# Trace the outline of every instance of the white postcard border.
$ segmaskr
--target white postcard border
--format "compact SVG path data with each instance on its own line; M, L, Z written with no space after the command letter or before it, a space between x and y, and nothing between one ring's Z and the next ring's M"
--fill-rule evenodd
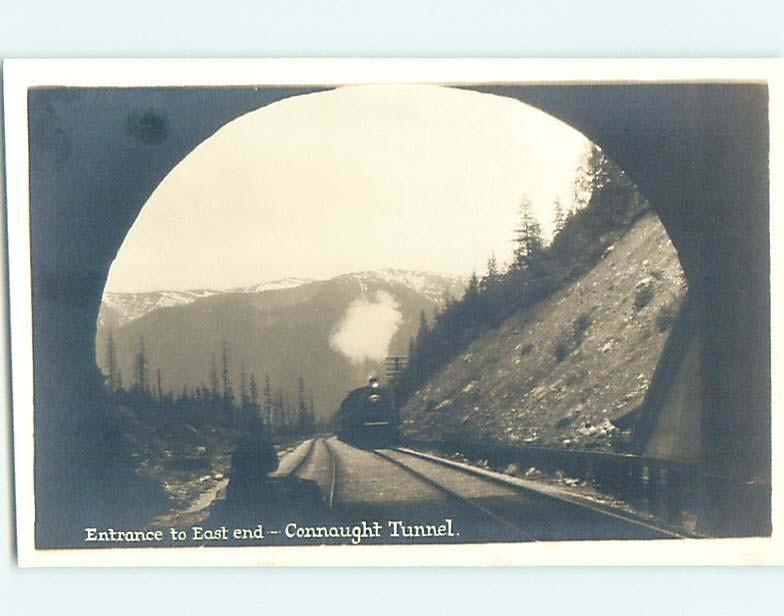
M778 443L784 397L784 386L775 379L782 365L781 324L775 315L782 313L781 251L775 240L782 229L782 181L773 171L784 169L782 105L782 60L548 60L474 59L366 59L190 60L11 60L4 62L5 146L9 267L15 485L18 558L21 566L346 566L369 565L400 566L423 565L689 565L784 564L784 543L781 532L782 492L778 487L783 458ZM772 506L773 534L770 538L559 542L469 545L342 546L223 548L154 548L38 550L34 543L35 504L33 486L33 363L28 178L27 89L36 86L130 87L149 86L333 85L354 83L525 84L686 82L764 82L770 86L770 172L771 287L773 495Z

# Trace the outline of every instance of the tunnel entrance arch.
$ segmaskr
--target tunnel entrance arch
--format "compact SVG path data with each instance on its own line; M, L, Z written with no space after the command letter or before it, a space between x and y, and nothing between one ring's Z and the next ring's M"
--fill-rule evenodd
M718 535L764 534L770 527L770 336L767 135L767 90L763 85L669 84L655 85L484 86L470 89L511 97L544 110L586 135L624 169L648 197L679 252L702 328L700 338L702 444L706 499L711 516L705 522L706 532ZM213 88L71 89L42 88L30 91L30 191L35 373L47 377L35 379L36 468L42 517L47 515L46 485L58 476L53 460L68 451L75 411L100 403L100 377L94 363L95 323L109 266L138 212L166 173L194 147L232 119L279 99L330 88L223 88L221 97L212 96ZM88 243L73 238L95 238Z

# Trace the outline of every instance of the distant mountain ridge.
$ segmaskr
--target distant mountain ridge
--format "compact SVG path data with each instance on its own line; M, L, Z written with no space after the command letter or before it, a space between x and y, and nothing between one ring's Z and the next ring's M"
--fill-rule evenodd
M273 281L264 282L244 287L238 287L224 290L206 289L185 290L181 291L173 290L165 290L146 292L105 292L102 301L102 311L116 314L109 324L113 327L124 325L156 309L189 304L200 299L216 295L231 293L258 293L270 290L292 288L315 281L315 279L289 277Z
M380 270L362 271L338 276L337 279L355 279L361 286L369 281L400 285L404 286L421 295L436 304L442 304L448 291L452 298L461 296L470 277L467 276L386 268Z
M232 294L252 294L284 289L290 289L320 281L314 278L286 277L285 278L221 290L211 289L176 290L164 290L145 292L118 292L106 291L103 296L99 324L114 328L125 325L157 309L190 304L198 300L217 295ZM461 295L468 280L468 276L387 268L379 270L370 270L339 275L333 279L354 279L361 285L364 281L373 280L404 285L421 294L437 304L443 302L445 290L449 290L453 297Z
M293 288L316 281L318 279L309 278L287 277L277 280L264 282L248 286L232 288L226 291L216 291L216 293L228 292L231 293L258 293L273 290Z
M230 368L235 394L239 395L240 375L244 367L246 375L254 374L259 384L268 373L274 389L280 389L294 399L300 374L315 399L317 413L323 416L333 413L348 390L363 383L371 373L383 377L385 354L406 355L410 338L416 335L421 310L430 318L448 296L462 297L468 277L392 269L344 274L328 280L286 279L228 290L162 291L147 293L106 293L98 316L96 341L96 363L105 370L108 331L112 332L118 365L126 388L134 381L134 359L143 335L148 365L148 382L154 382L160 368L163 388L179 394L183 388L208 383L212 355L220 363L223 340L230 350Z

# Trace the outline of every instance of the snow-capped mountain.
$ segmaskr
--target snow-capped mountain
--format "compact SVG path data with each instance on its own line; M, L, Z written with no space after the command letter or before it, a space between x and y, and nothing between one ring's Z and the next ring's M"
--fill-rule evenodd
M203 289L179 291L159 291L135 293L117 292L105 292L98 321L100 326L113 328L120 327L158 309L187 305L208 297L227 294L254 294L295 288L317 282L311 278L289 277L260 283L253 285L222 290ZM334 280L353 280L363 288L367 288L368 283L383 283L400 285L409 289L438 305L442 303L447 292L453 298L462 296L468 277L457 275L386 268L381 270L357 272L338 276Z
M461 297L468 281L469 277L460 275L386 268L375 271L365 271L352 273L337 277L341 279L356 280L358 284L367 286L368 282L381 283L404 286L434 303L438 305L442 304L447 293L454 299Z
M316 281L316 279L308 278L287 277L279 280L264 282L257 284L244 287L238 287L225 291L232 293L259 293L267 291L293 288Z
M139 293L105 292L102 299L101 312L99 316L99 324L115 327L124 325L141 317L157 309L190 304L197 300L212 296L220 292L212 290L188 290L186 291L159 291Z
M101 309L99 316L99 326L118 327L140 318L157 309L188 305L198 300L217 295L240 293L251 294L269 291L294 288L314 281L314 279L298 278L285 278L244 287L240 287L224 290L201 289L197 290L174 291L132 292L104 292Z

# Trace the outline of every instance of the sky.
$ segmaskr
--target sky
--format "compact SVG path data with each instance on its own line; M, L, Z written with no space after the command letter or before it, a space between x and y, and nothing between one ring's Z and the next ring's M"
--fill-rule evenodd
M522 199L527 196L546 235L551 234L555 198L570 207L575 170L589 142L582 134L543 112L510 98L438 86L370 86L351 86L287 99L236 118L194 149L164 179L145 204L113 262L105 290L115 292L229 288L289 277L324 279L349 272L390 268L461 274L482 273L492 252L500 263L511 260L513 233Z

